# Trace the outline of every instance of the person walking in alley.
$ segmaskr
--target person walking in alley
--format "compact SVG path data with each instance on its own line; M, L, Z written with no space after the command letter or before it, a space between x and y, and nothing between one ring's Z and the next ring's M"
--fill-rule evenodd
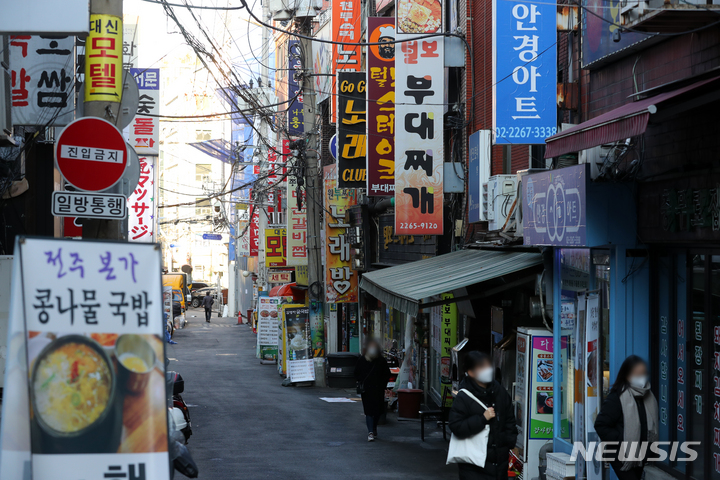
M448 460L458 464L460 480L491 480L507 479L507 470L509 450L515 446L517 434L516 424L510 396L501 384L494 379L494 369L490 355L477 351L470 351L464 361L465 378L459 383L460 391L454 400L449 416L449 427L454 437L460 440L468 439L483 431L489 425L489 431L486 444L482 442L486 449L484 465L477 465L460 461L455 462L450 456ZM452 455L453 445L450 449Z
M382 355L379 343L371 338L367 343L362 354L359 358L354 372L358 391L361 395L368 431L368 441L372 443L377 437L377 428L379 419L384 409L384 398L390 376L390 370L386 360Z
M595 429L602 442L623 442L613 447L615 460L610 463L619 480L641 480L648 449L641 450L639 441L651 443L658 440L658 403L650 389L647 364L643 359L634 354L625 359L620 367L616 380L603 404L595 422ZM634 449L629 452L636 458L638 452L645 452L645 458L633 461L628 460L622 461L620 453L625 448ZM606 456L612 455L609 451Z
M212 307L214 303L214 300L211 295L210 291L208 291L202 301L202 306L204 307L206 322L210 322L211 315L212 311Z

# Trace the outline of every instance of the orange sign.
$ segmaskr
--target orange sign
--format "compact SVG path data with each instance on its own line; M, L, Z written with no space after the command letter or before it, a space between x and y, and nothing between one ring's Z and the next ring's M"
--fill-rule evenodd
M332 0L332 40L336 42L345 42L351 44L360 43L362 34L361 5L361 0ZM334 73L338 71L362 71L362 47L358 45L352 45L332 44L332 60L331 71ZM336 80L333 76L331 95L337 95ZM329 103L333 108L337 102L333 97ZM334 107L332 117L332 123L336 123Z

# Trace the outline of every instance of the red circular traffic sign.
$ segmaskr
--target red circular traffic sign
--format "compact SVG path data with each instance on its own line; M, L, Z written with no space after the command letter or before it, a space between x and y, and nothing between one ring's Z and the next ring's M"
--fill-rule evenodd
M92 117L85 117L73 121L64 128L57 141L55 149L55 160L57 168L69 184L79 189L89 191L100 191L114 186L122 177L127 165L128 157L127 145L120 131L112 124L104 119Z

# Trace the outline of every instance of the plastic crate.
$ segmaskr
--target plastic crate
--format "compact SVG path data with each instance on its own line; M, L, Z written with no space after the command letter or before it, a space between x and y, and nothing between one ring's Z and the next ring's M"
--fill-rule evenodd
M575 477L575 462L570 459L570 454L556 452L556 453L547 453L547 468L546 473L548 480L552 480L563 479L567 477Z

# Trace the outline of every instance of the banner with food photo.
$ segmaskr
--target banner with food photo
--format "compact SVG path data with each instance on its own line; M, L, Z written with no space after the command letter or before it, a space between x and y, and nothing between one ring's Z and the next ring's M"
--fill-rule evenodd
M259 347L259 355L262 363L270 363L274 364L277 360L278 352L278 330L281 314L281 297L274 297L262 296L258 298L258 312L259 312L257 329L258 333L257 339Z
M75 480L79 478L104 478L115 477L165 479L169 477L163 307L160 252L155 245L31 238L18 238L13 276L9 340L17 356L12 368L6 370L4 398L22 398L21 402L3 403L1 478L23 478L20 452L28 449L32 479Z
M311 333L309 315L309 308L305 306L289 308L284 309L286 342L287 348L287 374L292 382L313 381L314 379L313 354L311 346Z

